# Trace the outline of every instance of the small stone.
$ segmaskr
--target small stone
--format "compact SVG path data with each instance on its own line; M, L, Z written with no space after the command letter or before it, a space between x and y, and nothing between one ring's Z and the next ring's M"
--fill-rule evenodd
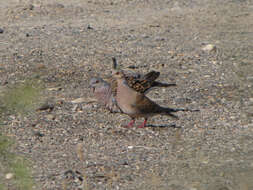
M4 31L1 27L0 29L0 33L1 35Z
M121 160L120 163L121 165L125 165L125 166L129 165L128 161L126 160Z
M7 79L4 79L1 83L2 86L9 84L8 83Z
M50 114L45 117L49 120L54 120L55 118L55 116L51 114Z
M96 108L96 106L91 104L86 104L82 106L82 110L93 109L91 108Z
M234 119L236 119L236 117L234 116L229 117L233 120Z
M48 88L49 91L61 91L62 89L62 87L54 87L52 88Z
M33 4L29 4L28 7L29 10L33 10L34 9L34 5Z
M209 44L205 46L201 49L204 51L211 52L212 51L216 51L216 46L212 44Z
M78 109L78 104L74 105L74 107L72 109L72 111L77 111Z
M249 82L253 82L253 76L248 76L247 79Z
M49 103L44 103L44 104L40 106L40 107L36 109L36 111L40 111L47 110L52 111L54 107L54 105Z
M140 67L133 65L131 65L126 68L133 69L138 69Z
M89 103L96 102L96 99L92 98L78 98L76 99L71 101L71 103L77 104L82 103Z
M147 35L142 35L143 38L149 38L149 36Z
M39 64L35 66L35 69L42 70L42 69L46 69L46 66L43 64Z
M95 29L89 25L88 24L87 29L91 30Z
M8 180L13 178L14 176L14 174L12 173L7 173L5 177L7 180L8 178Z
M201 161L203 162L201 163L205 164L208 164L210 162L206 159L205 159Z
M71 101L71 103L77 104L80 103L86 102L86 99L84 98L78 98L76 99Z
M148 26L151 27L156 27L154 28L159 27L161 26L158 24L152 24Z
M35 134L34 135L38 137L43 137L45 135L41 133L42 132L37 131L33 133Z

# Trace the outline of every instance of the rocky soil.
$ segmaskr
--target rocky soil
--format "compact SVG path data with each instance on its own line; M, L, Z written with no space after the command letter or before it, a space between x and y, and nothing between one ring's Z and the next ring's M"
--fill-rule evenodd
M0 7L0 90L1 97L14 86L31 81L34 88L39 86L41 90L33 107L25 110L26 114L16 113L2 113L1 133L14 139L16 144L13 150L16 154L23 156L29 161L36 186L34 189L54 190L59 189L112 189L207 190L253 190L253 84L253 2L249 0L166 0L64 0L24 1L10 0L1 2ZM88 87L88 81L93 76L108 77L111 72L113 55L117 58L121 68L144 73L153 70L162 72L159 80L166 82L175 82L178 86L165 89L156 89L147 95L163 106L197 109L201 112L177 112L180 119L176 121L164 116L156 116L149 120L150 127L127 129L121 126L129 121L128 115L112 114L92 100L92 96ZM43 104L48 104L50 108L36 111Z

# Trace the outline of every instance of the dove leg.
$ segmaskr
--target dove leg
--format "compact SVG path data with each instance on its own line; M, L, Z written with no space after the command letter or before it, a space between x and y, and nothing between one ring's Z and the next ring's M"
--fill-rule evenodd
M133 127L134 122L135 124L135 119L132 119L131 122L130 121L126 127L128 128Z
M146 117L144 121L139 127L138 125L138 128L142 128L146 127L147 119Z

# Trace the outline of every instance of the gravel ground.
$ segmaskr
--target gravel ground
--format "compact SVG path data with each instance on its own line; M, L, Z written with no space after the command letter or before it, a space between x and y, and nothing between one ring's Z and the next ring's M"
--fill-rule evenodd
M53 109L38 111L31 110L26 115L14 114L6 116L0 131L16 140L15 152L29 160L33 176L38 188L50 190L61 189L114 189L209 190L253 190L253 125L252 121L253 111L253 4L251 0L191 0L94 0L84 1L80 0L20 1L11 0L2 2L0 8L0 93L25 81L38 81L43 87L40 97L35 107L46 103L53 105ZM89 101L92 96L88 88L88 81L93 76L110 76L113 55L117 58L121 68L145 73L152 70L161 71L160 80L166 82L177 82L177 87L153 90L148 96L163 106L197 109L201 112L178 112L179 120L175 121L165 116L156 116L149 120L150 126L142 129L136 128L128 129L121 127L129 121L129 116L118 114L111 114L96 103Z

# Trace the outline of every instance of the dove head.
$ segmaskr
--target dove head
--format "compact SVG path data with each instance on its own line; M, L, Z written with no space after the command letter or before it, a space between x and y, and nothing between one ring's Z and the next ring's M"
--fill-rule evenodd
M117 70L119 71L116 71L113 73L113 77L117 79L124 79L125 77L125 76L124 72L120 70L121 71Z
M89 87L92 88L92 89L94 93L95 88L98 88L104 85L105 85L106 82L101 78L97 77L93 77L93 79L92 77L89 83Z
M91 79L89 83L90 88L91 87L95 87L102 82L103 82L103 79L98 77L95 77L91 78Z

